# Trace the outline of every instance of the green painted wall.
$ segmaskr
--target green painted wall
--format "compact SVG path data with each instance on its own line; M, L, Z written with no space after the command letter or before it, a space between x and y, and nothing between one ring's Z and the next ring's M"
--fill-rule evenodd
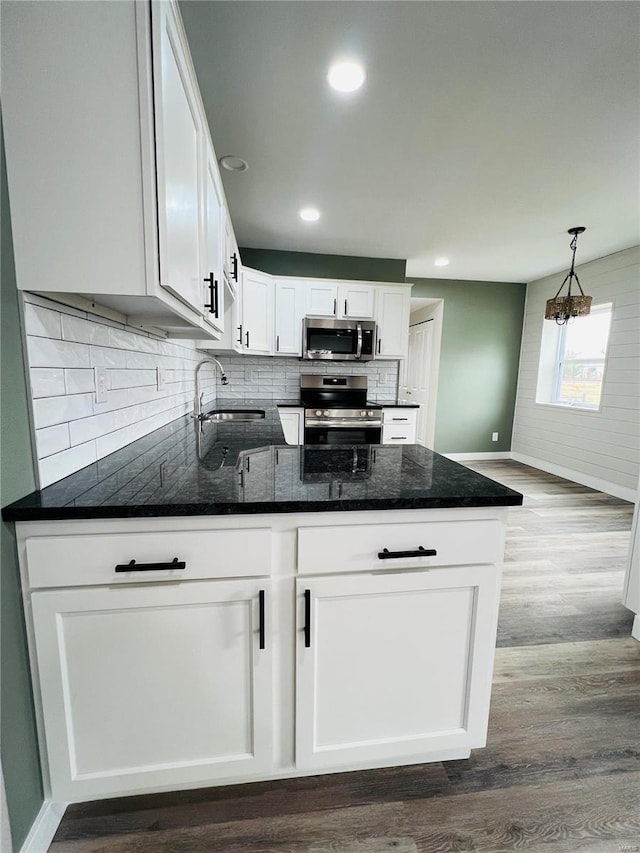
M406 264L405 260L320 254L261 249L239 248L243 265L274 275L374 281L404 282Z
M414 285L411 296L444 299L443 323L434 449L442 453L496 452L510 451L526 287L524 283L484 282L410 278ZM499 442L491 442L492 432L499 432Z
M28 666L28 659L15 539L14 526L3 522L0 529L0 683L0 745L14 852L19 850L43 802L33 703ZM31 492L35 486L34 472L29 433L26 384L23 362L4 151L3 137L0 146L1 172L1 196L0 377L0 500L3 506Z

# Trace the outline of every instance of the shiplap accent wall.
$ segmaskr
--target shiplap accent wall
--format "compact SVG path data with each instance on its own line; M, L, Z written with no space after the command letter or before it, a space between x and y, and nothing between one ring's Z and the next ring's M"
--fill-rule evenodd
M24 322L31 394L31 403L40 486L44 487L82 468L192 410L194 398L193 372L196 364L205 354L197 351L191 341L172 341L156 337L136 329L25 292L24 297ZM219 380L208 367L201 372L205 403L215 400ZM105 402L96 402L95 367L107 368L107 388ZM158 388L157 367L161 369L162 388Z
M579 266L577 270L584 292L593 297L593 304L612 302L613 312L600 411L587 411L535 402L543 322L545 302L554 295L567 271L528 284L512 445L512 458L628 500L636 500L640 463L640 247L634 247Z

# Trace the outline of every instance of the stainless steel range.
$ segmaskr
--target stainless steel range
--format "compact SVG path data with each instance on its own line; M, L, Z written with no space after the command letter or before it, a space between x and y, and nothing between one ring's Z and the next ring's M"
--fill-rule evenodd
M315 444L338 445L379 444L381 440L381 406L367 402L367 376L355 376L317 375L301 374L300 400L305 409L304 434L305 444Z

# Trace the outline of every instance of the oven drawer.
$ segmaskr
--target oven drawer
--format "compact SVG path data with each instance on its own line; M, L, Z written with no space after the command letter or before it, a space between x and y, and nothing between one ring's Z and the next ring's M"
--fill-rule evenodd
M269 575L271 567L271 531L268 527L244 530L202 530L114 534L32 537L26 540L26 549L29 583L32 588L174 581L208 578L226 578ZM185 568L172 568L174 558ZM131 570L125 569L134 560Z
M482 519L438 522L416 522L369 525L318 527L302 527L298 529L298 573L312 574L417 568L473 564L489 564L502 561L502 525L498 520ZM417 550L421 547L436 554L420 556ZM385 548L391 555L380 559Z

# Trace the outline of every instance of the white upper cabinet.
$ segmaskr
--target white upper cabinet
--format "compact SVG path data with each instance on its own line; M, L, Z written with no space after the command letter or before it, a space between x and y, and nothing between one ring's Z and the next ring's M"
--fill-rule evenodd
M372 285L355 283L349 284L341 285L339 295L339 315L345 318L372 318L374 315L374 308L376 288Z
M302 356L302 322L305 311L305 292L304 284L292 279L281 279L275 282L274 341L274 355L289 355Z
M200 270L202 249L201 242L205 231L201 205L201 188L205 182L202 167L205 149L202 121L188 64L186 47L174 7L167 3L155 3L153 7L153 57L154 69L159 242L160 246L160 284L198 311L203 308Z
M203 281L205 288L204 306L206 310L205 317L215 328L224 332L225 303L225 292L223 266L224 236L223 224L226 212L219 180L215 155L211 146L207 144L206 161L204 219L204 233Z
M272 276L252 270L244 269L242 277L242 307L240 333L243 351L249 354L267 355L272 354L274 290Z
M233 287L239 283L240 273L240 258L239 251L230 217L225 210L225 217L223 225L224 231L223 239L224 241L224 270L231 285Z
M344 283L328 280L318 280L310 279L305 281L306 287L306 315L318 317L335 317L341 319L358 318L363 319L372 318L374 313L376 286L365 283Z
M407 285L379 286L376 296L376 308L375 317L377 324L377 336L376 357L386 359L403 359L407 358L410 309L410 302L411 286Z
M338 287L337 283L327 280L311 280L307 282L305 302L305 314L309 316L320 317L333 317L337 316L338 304Z
M73 296L73 304L103 306L136 325L160 328L177 337L217 337L220 329L204 317L210 289L204 284L205 190L207 127L177 6L174 2L66 3L14 3L3 9L3 119L18 289Z

